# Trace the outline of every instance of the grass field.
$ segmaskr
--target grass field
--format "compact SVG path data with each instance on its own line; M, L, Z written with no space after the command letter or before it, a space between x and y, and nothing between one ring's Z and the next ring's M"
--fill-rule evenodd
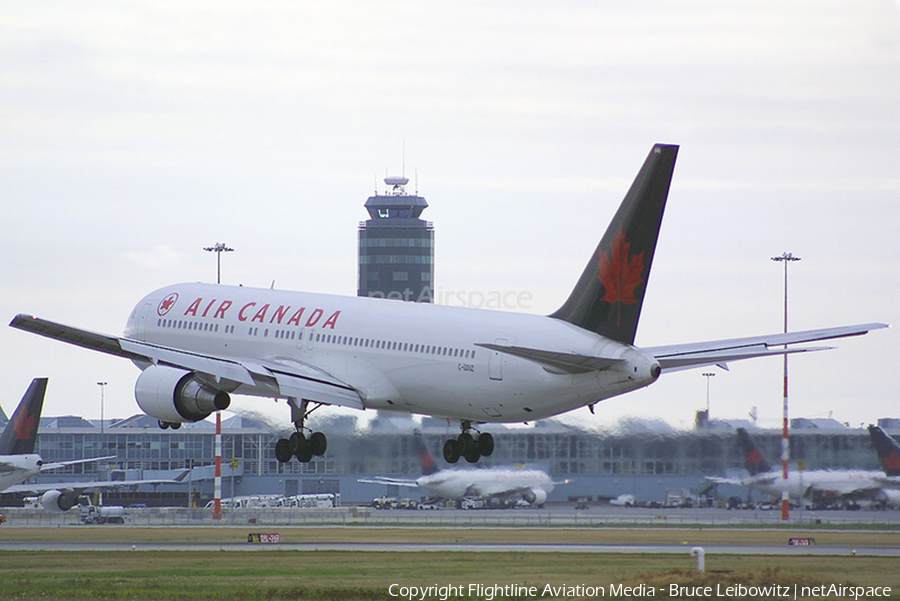
M405 586L464 585L464 594L447 598L492 600L486 594L467 596L469 584L535 586L538 594L493 598L546 599L598 598L592 595L543 595L545 585L603 587L608 598L612 585L643 586L643 595L615 597L669 599L670 584L693 586L741 584L746 587L778 584L791 587L791 600L794 585L850 584L865 587L890 586L892 599L900 599L900 562L897 558L806 556L789 557L706 555L707 574L697 574L695 560L688 555L689 546L722 542L785 544L788 536L815 536L818 545L895 546L900 535L869 532L731 531L692 529L569 530L462 528L334 528L262 528L279 532L283 542L364 542L620 543L686 544L684 555L634 555L628 554L435 552L407 553L369 551L329 552L277 550L194 552L127 551L78 553L30 551L4 552L0 559L0 599L218 600L223 599L398 599L395 584ZM0 539L28 541L163 542L244 542L249 528L172 528L75 527L69 528L12 528L0 530ZM787 597L753 595L716 598L782 599ZM705 596L685 595L677 598L699 599ZM439 593L424 598L441 599Z

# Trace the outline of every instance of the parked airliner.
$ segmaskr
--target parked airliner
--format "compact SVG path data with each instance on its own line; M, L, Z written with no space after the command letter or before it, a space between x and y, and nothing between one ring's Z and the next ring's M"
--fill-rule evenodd
M322 432L309 433L304 423L310 411L321 405L408 412L459 421L462 434L445 442L443 453L449 463L464 457L471 463L493 452L493 437L487 432L472 436L475 424L531 421L571 411L649 385L665 372L771 355L819 349L781 346L863 334L886 325L877 323L757 337L639 349L633 344L677 154L678 146L658 144L653 147L569 297L555 313L543 316L359 297L352 297L197 283L174 284L151 293L138 302L128 320L123 338L101 334L22 314L13 319L11 326L83 347L130 359L142 370L134 390L140 409L157 419L163 428L201 419L229 406L231 393L288 399L296 432L276 443L275 454L284 463L294 456L304 462L326 451L327 440Z
M0 491L8 491L12 486L44 471L56 469L69 465L113 458L115 456L51 463L45 463L39 454L35 453L35 442L48 379L44 378L34 378L30 385L0 436Z
M796 501L804 499L814 508L851 506L861 500L872 500L884 506L897 507L900 503L900 491L894 490L900 483L895 477L896 473L859 470L812 470L806 471L790 470L786 481L780 469L773 469L744 428L737 428L737 435L745 460L745 466L749 473L749 477L740 479L712 477L708 479L717 483L738 484L779 498L786 489L790 499ZM890 445L895 443L878 428L870 425L870 435L884 465L891 465L890 453L894 452L894 457L900 457Z
M414 447L420 458L423 474L415 480L379 476L360 479L358 482L391 485L412 488L422 488L437 497L458 501L468 497L472 497L510 502L522 500L531 505L542 506L556 485L546 472L537 469L515 468L453 469L438 469L432 456L425 446L420 432L416 431L414 439Z
M175 481L169 480L109 481L93 482L61 482L49 484L19 484L43 471L52 470L75 464L114 459L116 455L69 461L48 463L35 451L37 434L48 378L34 378L0 437L0 492L42 492L40 503L44 509L54 511L66 511L75 505L83 491L90 488L106 488L127 486L146 483L151 484Z

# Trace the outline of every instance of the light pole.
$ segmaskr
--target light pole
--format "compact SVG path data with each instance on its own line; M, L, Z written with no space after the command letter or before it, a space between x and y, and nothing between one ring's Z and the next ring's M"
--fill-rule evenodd
M710 379L716 375L715 373L711 372L706 372L701 375L706 377L707 381L706 392L706 403L707 421L710 417Z
M217 284L221 284L221 252L231 252L235 249L226 246L224 243L217 243L211 247L204 247L203 251L204 250L210 252L215 252L217 256Z
M788 360L787 351L783 356L783 425L782 448L782 475L784 487L781 500L781 507L782 521L789 520L788 466L790 454L789 449L788 375ZM784 266L784 333L788 333L788 264L802 259L789 253L784 253L780 256L770 258L776 262L781 262ZM785 345L785 352L788 346Z
M216 430L214 442L215 449L214 480L214 520L221 520L221 471L222 449L221 412L216 411ZM217 284L221 284L221 256L222 252L231 252L235 249L226 246L224 243L217 243L212 247L204 247L204 251L215 252L217 256Z
M100 413L100 417L101 435L104 434L104 393L105 387L108 383L104 381L102 382L97 382L97 385L100 386L101 394Z

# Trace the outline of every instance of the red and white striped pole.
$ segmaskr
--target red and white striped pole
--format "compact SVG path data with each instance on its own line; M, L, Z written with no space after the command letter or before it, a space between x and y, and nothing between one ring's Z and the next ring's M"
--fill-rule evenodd
M783 489L781 497L781 517L783 521L789 521L789 495L788 486L790 449L789 448L789 422L788 399L788 357L786 352L783 357L783 420L782 451L781 455L782 467ZM801 260L790 253L784 253L778 257L772 257L772 261L783 262L784 266L784 333L788 333L788 263Z
M222 479L221 475L222 449L221 412L216 411L215 456L214 503L214 511L213 520L219 520L222 518L221 505Z

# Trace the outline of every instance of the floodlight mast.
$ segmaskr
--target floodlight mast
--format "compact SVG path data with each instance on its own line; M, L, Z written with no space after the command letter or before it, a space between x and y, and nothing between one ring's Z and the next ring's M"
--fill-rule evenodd
M104 432L104 396L105 386L109 383L105 381L97 382L97 384L100 388L101 393L100 410L100 420L101 436Z
M216 411L215 457L214 478L214 512L213 516L214 520L221 520L221 471L222 449L221 415L220 411ZM206 252L215 252L217 256L217 284L221 284L221 254L224 252L234 252L233 248L228 247L223 243L217 243L211 247L203 247Z
M789 502L788 485L789 459L790 455L789 446L789 422L788 399L788 356L786 352L783 356L783 429L781 462L782 460L782 475L784 487L781 497L781 516L783 521L789 521ZM784 253L780 256L770 258L774 261L783 263L784 267L784 333L788 333L788 263L802 260L789 253Z
M706 404L707 420L709 420L710 414L710 378L716 375L714 372L705 372L700 375L705 376L707 381L706 388Z
M215 252L217 256L217 284L221 284L221 252L233 252L235 249L228 247L223 243L217 243L211 247L204 247L203 250L210 252Z

